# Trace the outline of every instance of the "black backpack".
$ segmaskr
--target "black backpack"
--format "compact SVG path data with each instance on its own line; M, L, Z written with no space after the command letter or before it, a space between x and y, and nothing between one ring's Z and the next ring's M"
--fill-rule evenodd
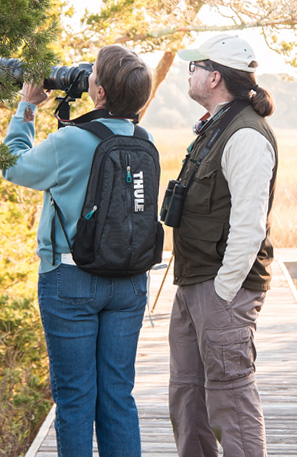
M141 274L147 271L155 264L161 262L162 256L164 233L162 225L158 220L158 199L160 172L159 153L153 144L148 138L147 132L139 126L135 126L134 136L115 135L110 129L100 122L89 122L75 126L93 132L102 140L95 150L85 198L80 217L77 224L77 233L72 247L63 226L58 206L52 197L52 202L55 208L64 232L70 251L77 266L84 271L100 276L124 277ZM55 241L52 235L53 259L55 254Z

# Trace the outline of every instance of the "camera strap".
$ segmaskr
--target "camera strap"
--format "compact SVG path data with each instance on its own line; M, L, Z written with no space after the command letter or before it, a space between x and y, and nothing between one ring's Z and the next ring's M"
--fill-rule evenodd
M198 159L194 161L191 157L191 152L187 154L183 166L179 175L178 180L179 180L186 165L189 159L195 163L194 169L191 175L188 183L185 188L184 199L187 193L198 170L203 160L208 154L211 149L215 143L221 135L227 126L237 114L250 104L249 100L244 100L236 99L235 101L222 108L215 116L216 120L221 117L222 117L219 123L211 136L204 147L203 147ZM215 121L214 119L209 125L213 125ZM194 144L193 142L191 150L192 150ZM220 111L222 111L221 115Z
M130 115L119 117L115 116L110 113L105 109L95 109L83 115L73 119L68 120L59 118L57 114L57 109L55 115L62 127L64 127L70 125L77 125L89 122L93 120L101 118L109 119L127 119L132 120L133 123L138 123L139 119L139 115Z

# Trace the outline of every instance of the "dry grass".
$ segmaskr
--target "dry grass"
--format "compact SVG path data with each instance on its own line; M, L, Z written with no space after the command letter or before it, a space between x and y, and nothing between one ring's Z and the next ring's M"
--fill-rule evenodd
M297 130L284 129L280 129L275 131L278 140L279 148L279 165L277 182L277 186L273 211L273 218L272 239L275 247L297 247L297 175ZM168 181L177 177L181 166L182 161L186 153L186 148L195 138L190 130L180 129L151 129L152 133L155 139L156 145L160 151L161 165L160 202L161 203ZM172 250L172 229L165 226L165 250Z
M297 247L297 157L297 130L287 130L281 129L275 131L279 145L279 169L277 181L277 186L273 214L273 226L272 237L276 247Z
M151 133L153 134L156 146L160 153L161 172L160 189L160 196L159 201L161 206L164 194L169 180L172 179L176 179L180 170L184 158L186 154L186 149L191 142L195 139L194 134L191 133L191 130L186 129L150 129ZM164 225L165 235L164 249L170 251L172 250L172 229Z

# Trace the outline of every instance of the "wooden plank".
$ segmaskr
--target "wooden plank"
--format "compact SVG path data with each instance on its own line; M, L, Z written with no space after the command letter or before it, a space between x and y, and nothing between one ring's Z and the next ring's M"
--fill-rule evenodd
M297 309L295 293L289 282L283 263L297 260L297 249L276 250L276 260L273 264L273 275L272 289L259 316L256 344L258 353L256 377L262 401L266 427L268 454L272 457L284 457L297 456L297 385L296 381L297 367L296 349L297 331ZM175 291L172 281L172 269L169 273L152 317L154 327L152 327L148 313L146 313L139 343L136 365L136 380L134 393L139 411L142 445L142 456L147 457L177 457L176 449L169 417L168 404L169 360L168 335L170 312ZM53 423L53 409L25 457L57 457L56 441ZM151 303L153 303L165 271L154 271L151 277ZM94 436L94 450L93 457L99 457ZM167 262L171 256L167 253Z
M53 426L53 423L55 415L55 407L53 406L46 419L43 423L36 437L27 453L25 457L36 457L37 454L45 439L48 435L49 431ZM55 441L55 449L56 447L56 439ZM53 457L52 455L49 457Z

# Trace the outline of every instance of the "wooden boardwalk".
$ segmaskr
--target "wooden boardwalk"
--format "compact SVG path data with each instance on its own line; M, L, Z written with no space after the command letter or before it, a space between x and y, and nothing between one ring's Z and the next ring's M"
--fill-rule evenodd
M272 286L259 319L256 341L258 354L257 365L257 381L262 400L266 424L268 451L268 457L297 457L297 294L283 262L297 261L297 249L276 249L276 259L273 264L274 273ZM139 344L136 367L136 383L134 392L139 410L142 440L142 457L177 457L177 455L169 419L167 398L168 386L168 343L167 339L170 311L175 291L172 281L172 274L170 270L152 317L154 324L152 328L148 314L146 315ZM57 451L53 424L54 412L53 408L25 457L57 457ZM152 272L151 289L151 307L164 274L164 270ZM98 456L94 439L94 457Z

